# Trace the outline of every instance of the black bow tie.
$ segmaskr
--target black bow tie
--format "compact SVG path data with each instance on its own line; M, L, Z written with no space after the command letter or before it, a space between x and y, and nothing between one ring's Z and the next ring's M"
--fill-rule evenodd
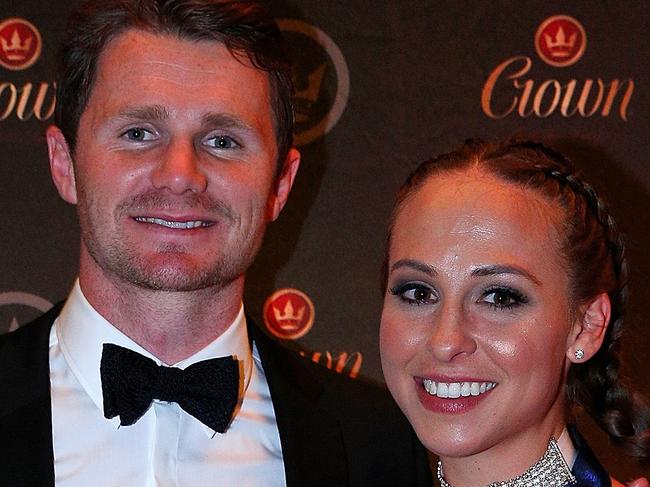
M239 384L239 365L233 356L211 359L195 363L183 370L174 367L158 366L154 361L128 349L112 344L104 344L100 368L103 394L104 416L109 419L119 415L121 426L133 425L145 413L154 399L169 402L175 402L184 410L215 431L222 434L227 428L238 400Z

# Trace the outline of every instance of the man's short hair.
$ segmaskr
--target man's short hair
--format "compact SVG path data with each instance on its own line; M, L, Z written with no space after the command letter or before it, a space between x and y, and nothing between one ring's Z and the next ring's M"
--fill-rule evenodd
M278 170L280 170L293 141L293 102L294 88L291 76L291 66L285 51L281 32L265 7L254 0L90 0L71 16L63 46L61 74L57 90L56 122L62 131L73 154L75 149L80 118L90 98L96 74L98 60L108 43L126 30L137 29L157 34L176 36L180 39L217 41L225 45L234 57L268 73L271 105L278 152Z

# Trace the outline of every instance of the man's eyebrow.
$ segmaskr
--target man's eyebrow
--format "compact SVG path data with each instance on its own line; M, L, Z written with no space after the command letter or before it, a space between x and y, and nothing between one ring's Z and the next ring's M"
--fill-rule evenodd
M472 271L472 276L478 277L505 274L512 274L521 276L540 286L541 282L532 274L519 266L506 264L495 264L493 265L480 266Z
M119 117L124 119L145 120L149 121L164 120L170 117L168 110L163 105L149 105L145 106L135 107L125 109L119 112Z
M251 131L254 129L250 125L239 118L228 114L216 113L208 113L202 117L202 123L204 127L225 128L230 128Z
M394 263L391 267L391 271L401 268L408 268L416 270L424 273L432 277L433 277L439 274L433 267L422 262L417 260L411 259L400 259Z

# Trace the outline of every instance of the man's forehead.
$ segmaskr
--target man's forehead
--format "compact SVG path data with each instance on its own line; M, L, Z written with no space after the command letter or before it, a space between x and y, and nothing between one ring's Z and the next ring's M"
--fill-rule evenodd
M135 59L147 63L154 68L156 64L166 64L174 66L182 70L192 69L198 71L204 71L209 74L215 72L215 63L219 61L230 61L235 60L243 66L255 69L250 63L246 62L246 56L236 56L227 48L223 42L215 40L197 40L163 32L152 32L147 30L131 28L116 34L106 45L99 56L98 65L107 60L111 63L127 64ZM160 57L171 58L172 62L160 63ZM205 61L213 61L210 65ZM191 60L189 65L187 60Z
M109 85L115 90L131 90L135 82L144 90L181 90L189 99L220 85L232 84L234 89L240 89L243 96L249 95L257 97L268 89L268 73L254 67L248 62L243 61L244 56L234 56L222 42L211 40L196 40L180 38L176 35L156 33L138 29L128 29L117 36L107 45L99 57L94 84L93 91L100 85Z

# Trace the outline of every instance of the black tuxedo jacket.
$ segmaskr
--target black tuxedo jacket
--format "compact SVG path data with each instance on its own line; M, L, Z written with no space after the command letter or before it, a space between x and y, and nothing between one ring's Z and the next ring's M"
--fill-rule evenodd
M426 456L411 429L386 392L369 385L343 377L288 351L267 337L254 326L249 326L249 333L259 350L273 401L281 442L288 487L404 487L433 485ZM50 487L54 485L49 367L49 335L52 324L60 310L59 305L33 322L8 335L0 336L0 459L0 487Z

